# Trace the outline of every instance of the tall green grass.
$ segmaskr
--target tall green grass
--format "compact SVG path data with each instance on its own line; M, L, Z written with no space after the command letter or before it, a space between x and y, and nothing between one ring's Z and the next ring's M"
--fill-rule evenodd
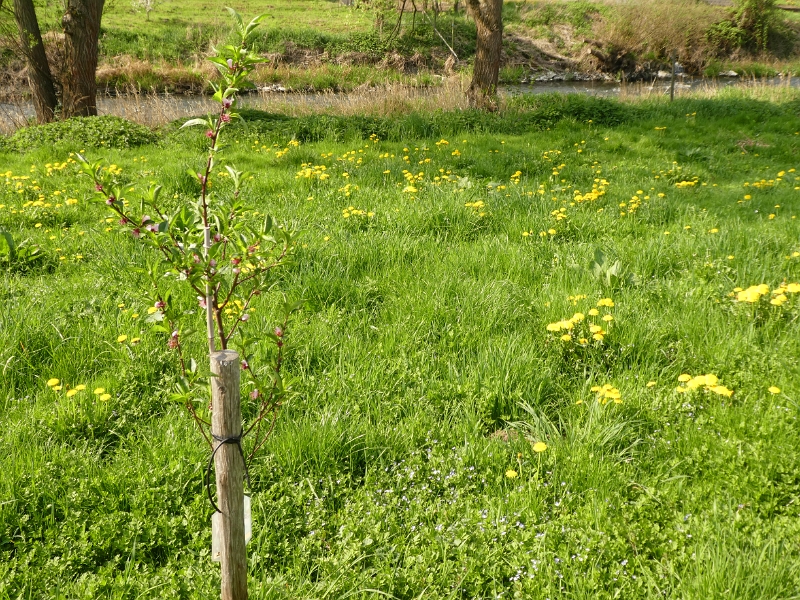
M728 295L737 287L800 281L797 162L800 126L796 95L787 91L779 103L727 91L719 98L624 104L568 97L522 100L500 115L445 112L373 119L326 116L291 118L250 112L221 159L255 173L247 194L254 206L303 231L295 266L283 274L282 289L308 303L289 331L285 369L292 391L268 446L251 468L255 528L248 550L252 598L789 598L800 586L798 507L798 299L781 307L739 305ZM201 598L218 594L218 566L210 561L210 511L200 482L207 455L189 417L167 397L177 369L165 341L142 324L147 307L138 295L145 255L135 242L117 234L72 164L60 167L78 149L165 185L165 197L189 202L196 183L185 173L202 157L199 135L168 129L157 144L109 149L85 139L80 149L51 135L3 155L4 170L38 181L0 178L0 228L40 246L49 259L34 270L3 272L0 287L0 453L0 598ZM604 345L573 353L545 326L595 307L600 298L614 299ZM734 396L674 391L682 374L715 374ZM609 284L589 268L598 248L633 277ZM304 163L327 165L328 181L295 178ZM598 404L592 385L616 386L623 403ZM46 386L49 378L88 388L70 397ZM254 312L257 329L272 327L272 307L265 302ZM576 203L595 185L606 187L604 196ZM403 171L425 175L409 193ZM175 300L194 311L197 299L179 293ZM200 356L204 341L194 338L186 351ZM99 386L112 395L105 403L91 392ZM28 205L41 192L51 207ZM535 440L548 444L543 453L532 451ZM123 333L141 343L117 343ZM375 216L351 214L350 205Z

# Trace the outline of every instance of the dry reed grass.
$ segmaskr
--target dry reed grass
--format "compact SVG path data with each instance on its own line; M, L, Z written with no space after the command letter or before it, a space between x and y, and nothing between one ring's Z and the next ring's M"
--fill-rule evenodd
M613 5L616 9L607 17L599 19L594 24L595 35L604 42L607 47L615 48L619 52L631 52L637 55L650 55L653 59L664 58L673 50L677 51L680 62L699 70L708 58L713 56L715 51L707 36L708 29L720 20L723 14L720 8L695 0L605 0L606 4ZM628 10L624 5L631 5Z
M316 114L385 116L444 110L464 110L468 108L465 92L469 82L466 77L457 75L443 80L442 85L432 88L424 88L396 85L364 88L345 94L329 92L313 94L294 94L261 92L242 96L241 107L294 117ZM153 94L133 90L113 97L98 98L98 114L119 116L150 127L157 127L174 121L212 112L218 107L209 96L193 96ZM800 92L797 87L792 87L792 79L788 77L777 82L773 79L752 79L724 87L712 81L692 89L679 83L676 88L676 98L724 98L734 95L772 102L782 102L797 98ZM668 92L665 83L661 81L654 83L640 82L621 84L617 93L612 95L625 103L647 100L667 100ZM0 104L0 133L9 134L21 127L28 125L33 114L33 106L20 102ZM503 97L501 101L501 111L508 105Z
M743 97L756 100L779 103L795 99L800 95L800 88L792 85L795 81L790 77L778 78L754 78L738 80L728 85L722 85L716 80L704 80L700 86L691 87L680 82L675 86L675 98L715 99L716 98ZM668 85L661 81L656 83L638 82L622 85L617 99L624 102L637 102L653 100L668 101L669 96Z
M453 76L443 80L440 86L422 87L394 84L374 87L363 86L349 93L281 93L260 91L241 96L241 107L290 116L302 116L320 113L340 115L397 115L438 110L463 110L468 106L465 94L469 82L464 76ZM115 115L149 127L157 127L177 120L215 111L218 105L208 96L173 95L148 93L131 87L127 91L110 96L98 96L98 114L103 115ZM0 105L0 132L10 133L25 125L34 114L32 104L20 101Z

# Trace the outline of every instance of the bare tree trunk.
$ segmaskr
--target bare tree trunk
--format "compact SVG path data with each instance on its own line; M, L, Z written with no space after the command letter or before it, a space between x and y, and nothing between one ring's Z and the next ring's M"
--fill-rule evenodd
M100 23L105 0L66 0L66 9L62 19L62 24L65 34L65 71L62 104L65 117L78 116L92 116L97 114L96 101L96 74Z
M32 0L15 0L13 5L15 19L19 32L21 49L26 59L29 85L32 92L38 123L45 123L53 120L57 102L54 82L48 62Z
M497 109L497 90L502 47L502 0L466 0L466 7L476 23L477 33L477 43L472 80L467 92L467 96L471 107L493 111Z

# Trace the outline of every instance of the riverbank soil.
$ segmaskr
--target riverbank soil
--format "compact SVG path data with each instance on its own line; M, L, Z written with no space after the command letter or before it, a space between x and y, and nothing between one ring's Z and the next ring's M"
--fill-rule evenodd
M732 22L732 8L688 0L643 0L621 3L610 0L531 0L504 3L504 48L501 83L578 78L635 80L655 77L659 70L669 70L668 56L674 49L685 72L696 75L745 74L759 76L800 70L796 38L800 25L800 14L777 10L771 19L766 47L760 49ZM269 16L255 47L270 60L256 73L257 86L277 91L345 91L390 83L430 86L455 69L469 70L475 47L474 25L462 10L454 12L452 4L430 3L425 13L407 8L398 24L398 11L381 13L368 3L315 0L263 2L248 0L232 4L245 16L266 12ZM214 72L204 60L212 46L226 43L231 27L222 2L163 0L148 14L134 9L129 2L110 3L103 18L98 83L104 91L130 90L202 93ZM25 68L11 40L14 26L6 12L0 19L0 30L6 35L0 51L2 90L0 97L11 98L26 94ZM39 12L51 61L57 65L61 47L57 10L41 8Z

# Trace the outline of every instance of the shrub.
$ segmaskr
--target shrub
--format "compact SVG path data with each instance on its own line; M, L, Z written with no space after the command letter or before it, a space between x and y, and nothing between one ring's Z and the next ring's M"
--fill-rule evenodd
M75 117L63 121L23 128L17 131L9 140L19 151L26 151L30 148L45 145L68 145L72 147L130 148L155 143L157 135L147 127L114 116L103 116L101 117Z
M734 20L737 27L742 31L745 42L754 46L759 51L766 49L768 39L770 31L775 25L777 19L775 14L776 6L775 0L737 0L734 12Z

